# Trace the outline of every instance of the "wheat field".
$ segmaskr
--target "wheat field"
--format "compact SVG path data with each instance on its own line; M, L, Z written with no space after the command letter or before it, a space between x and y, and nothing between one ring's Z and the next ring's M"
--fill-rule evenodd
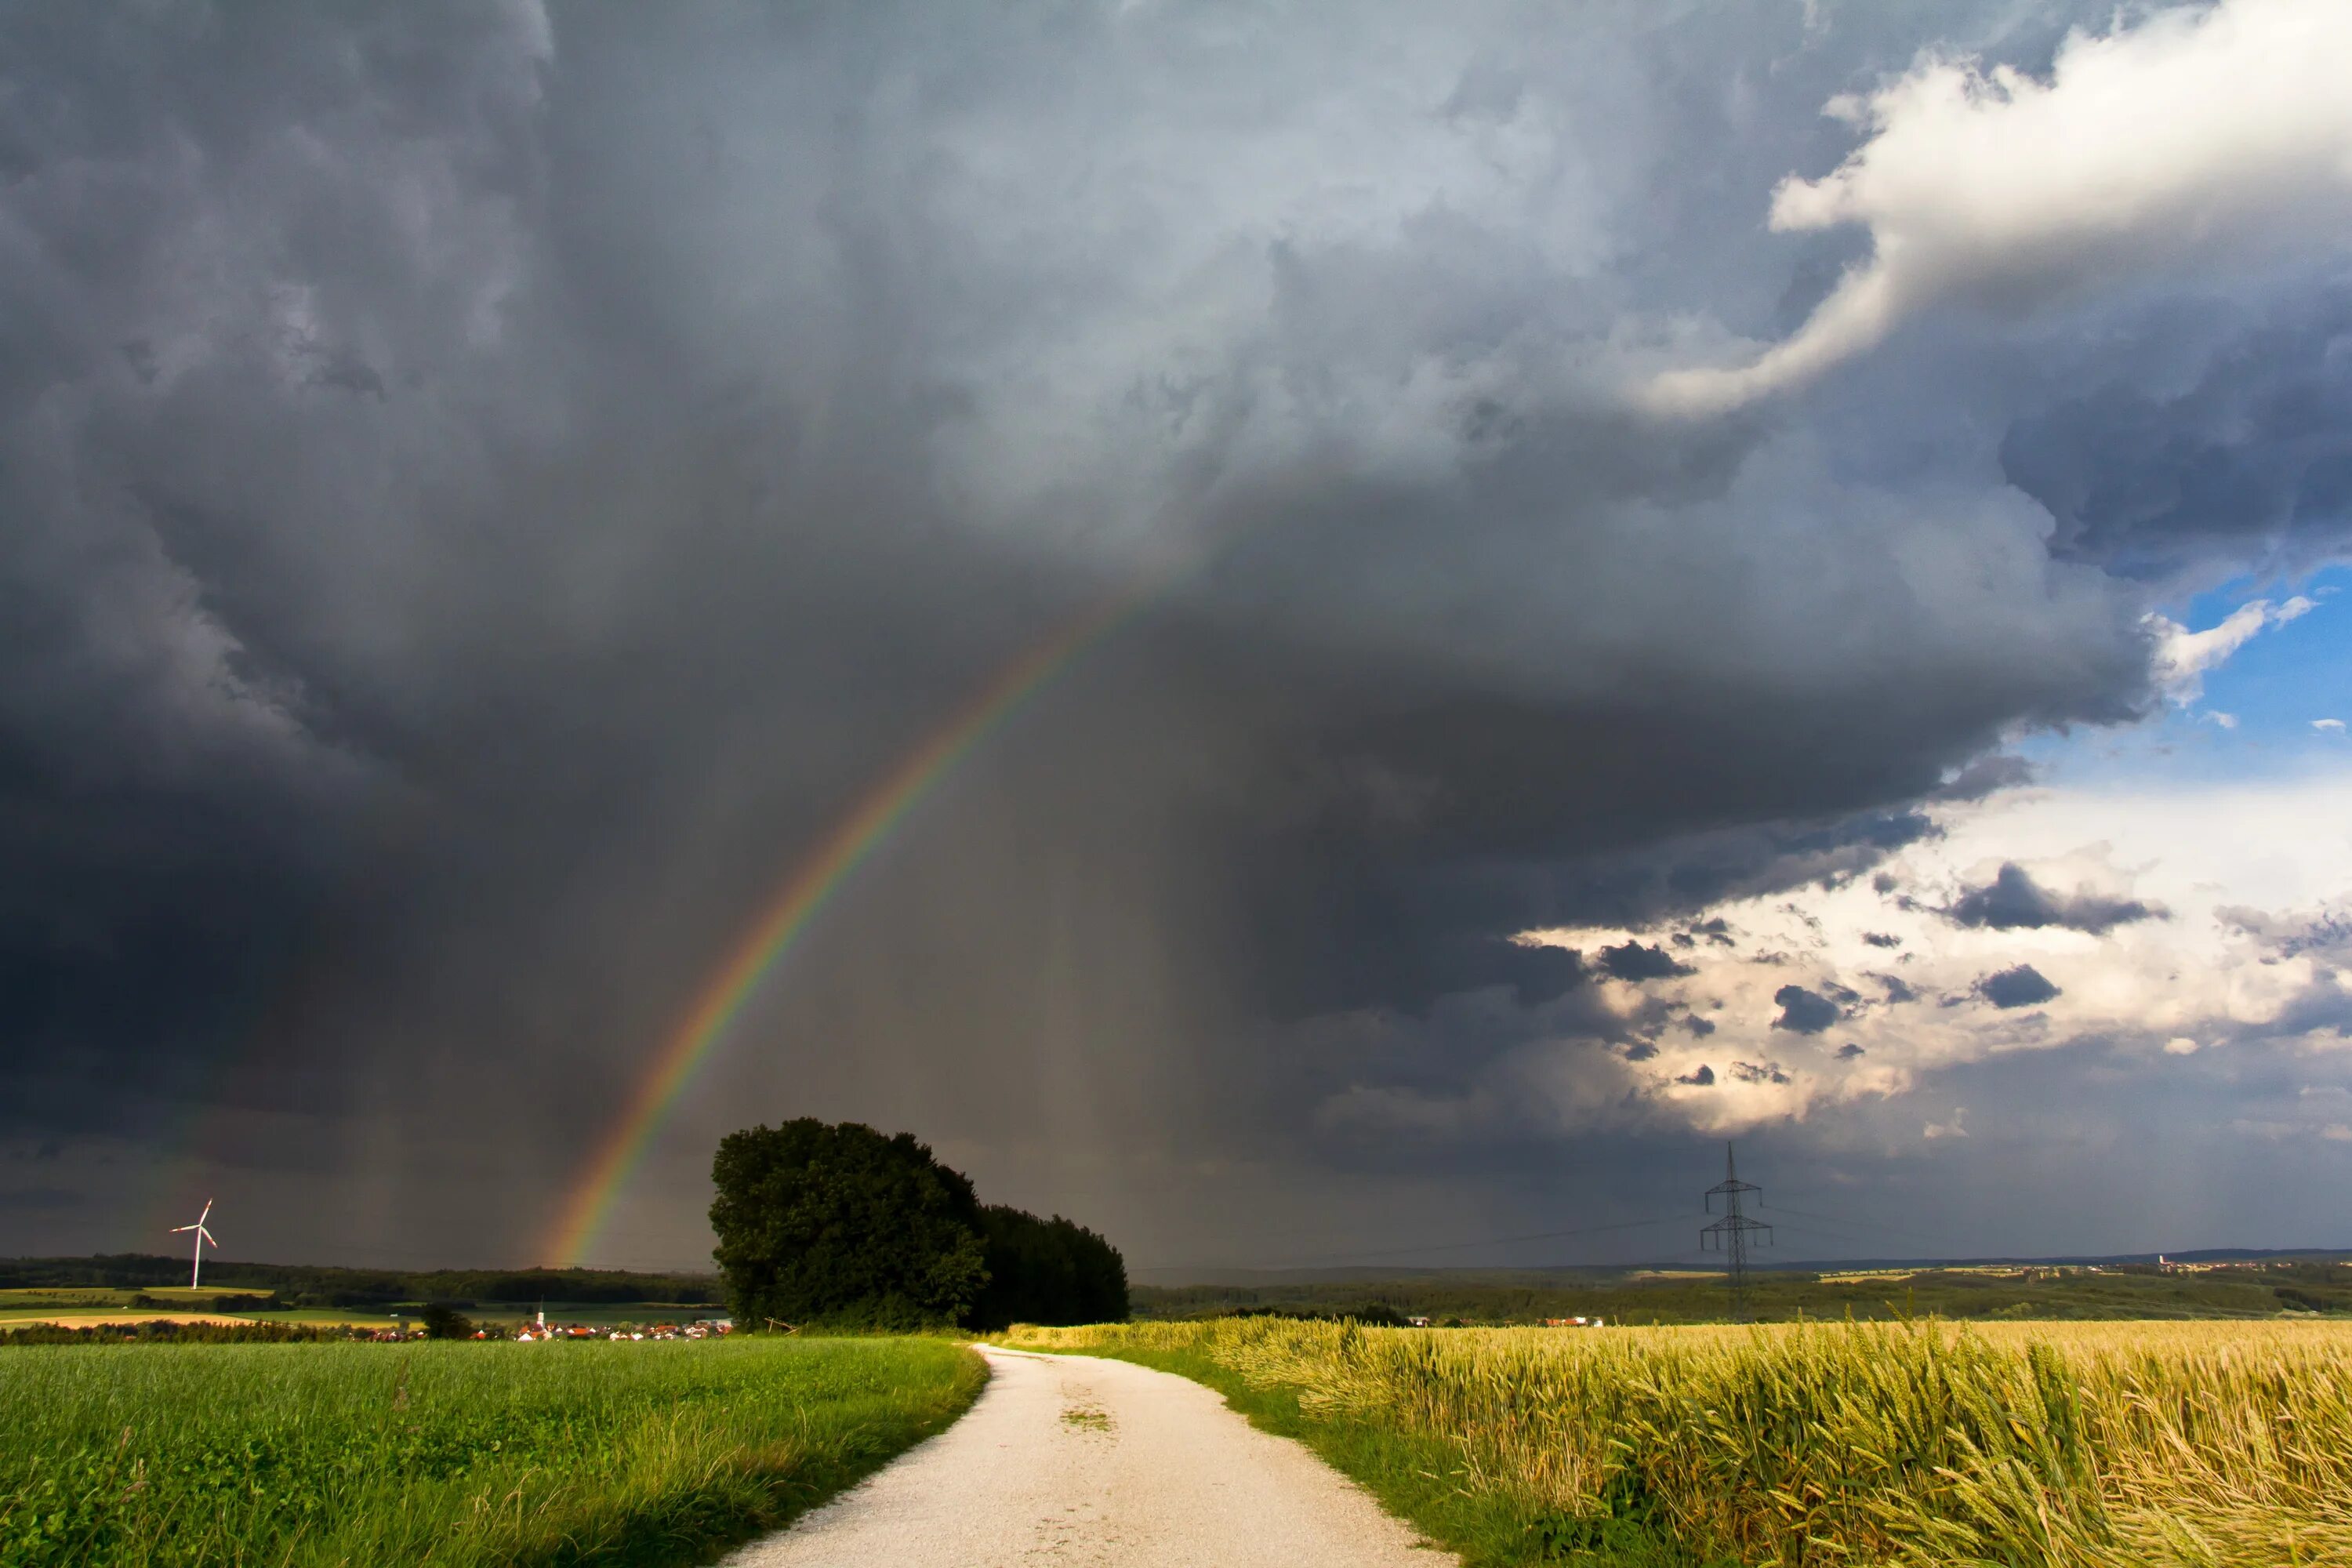
M1573 1556L1580 1526L1614 1517L1639 1519L1695 1561L1769 1564L2002 1564L2082 1568L2276 1568L2284 1564L2352 1565L2352 1324L2335 1322L2023 1323L1958 1328L1939 1323L1559 1330L1396 1330L1270 1319L1023 1331L1030 1348L1199 1357L1252 1388L1290 1390L1309 1419L1391 1427L1458 1450L1460 1487L1516 1504L1538 1546L1523 1560Z

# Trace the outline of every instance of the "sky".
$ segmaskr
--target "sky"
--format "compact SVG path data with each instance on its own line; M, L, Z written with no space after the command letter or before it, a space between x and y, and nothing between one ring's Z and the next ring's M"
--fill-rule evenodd
M730 1129L806 1115L917 1131L984 1194L1103 1229L1141 1276L1367 1261L1537 1265L1696 1258L1698 1199L1734 1140L1786 1259L2352 1246L2336 1194L2352 1171L2352 10L2327 0L1273 5L1231 0L688 7L504 0L293 9L174 1L65 7L0 8L0 1255L158 1250L208 1196L226 1257L401 1266L538 1262L660 1052L764 910L878 785L1043 647L1076 649L919 796L768 971L656 1124L578 1261L704 1267L710 1150Z

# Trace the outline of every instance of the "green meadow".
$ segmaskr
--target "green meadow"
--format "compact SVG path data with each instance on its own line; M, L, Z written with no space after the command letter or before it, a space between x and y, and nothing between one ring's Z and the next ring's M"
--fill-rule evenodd
M660 1342L18 1346L0 1352L0 1568L107 1564L142 1568L201 1564L667 1564L707 1561L725 1545L781 1524L949 1423L978 1395L985 1368L970 1351L942 1339L817 1338Z

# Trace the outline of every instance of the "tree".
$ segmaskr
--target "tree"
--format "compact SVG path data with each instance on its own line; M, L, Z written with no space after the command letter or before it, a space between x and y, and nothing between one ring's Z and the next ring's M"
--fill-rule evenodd
M973 1310L972 1325L992 1330L1017 1322L1058 1325L1125 1320L1129 1314L1127 1282L1121 1254L1097 1234L1057 1215L1049 1221L1005 1205L987 1205L981 1214L989 1279Z
M743 1327L758 1330L767 1321L900 1330L961 1322L986 1282L979 1205L969 1179L937 1162L929 1147L907 1132L887 1137L866 1124L799 1120L733 1132L721 1140L712 1166L717 1193L709 1215L719 1244L715 1250L730 1310Z
M476 1324L449 1303L436 1302L425 1304L419 1315L427 1337L437 1340L471 1338L476 1330Z

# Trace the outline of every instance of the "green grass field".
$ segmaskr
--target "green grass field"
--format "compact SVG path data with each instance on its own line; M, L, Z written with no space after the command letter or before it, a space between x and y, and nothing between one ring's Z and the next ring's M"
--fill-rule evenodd
M976 1397L986 1373L971 1352L940 1339L842 1339L527 1345L477 1343L15 1347L0 1354L0 1568L225 1564L648 1564L706 1562L723 1545L779 1524L953 1419Z
M1011 1343L1129 1358L1206 1382L1262 1426L1301 1438L1475 1568L1573 1563L1594 1568L1722 1568L1733 1565L2001 1565L2005 1568L2273 1568L2352 1565L2352 1324L2327 1321L1684 1327L1600 1330L1399 1330L1263 1318L1018 1331Z

